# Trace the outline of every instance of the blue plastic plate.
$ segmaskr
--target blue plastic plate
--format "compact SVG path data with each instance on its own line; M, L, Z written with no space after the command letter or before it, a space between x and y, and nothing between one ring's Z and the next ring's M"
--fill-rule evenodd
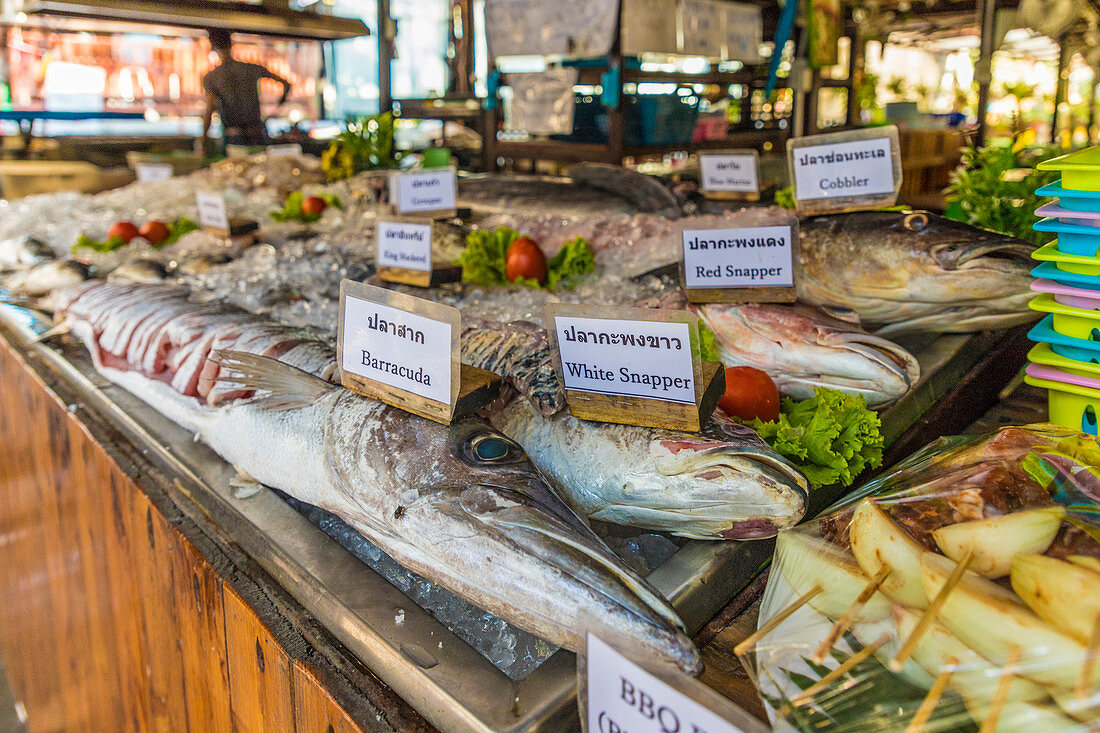
M1095 341L1070 337L1066 336L1055 331L1052 326L1053 315L1049 315L1044 318L1029 331L1028 338L1034 342L1049 343L1056 354L1079 361L1100 364L1100 340ZM1100 339L1100 329L1096 335Z
M1083 288L1100 291L1100 277L1072 273L1059 269L1053 261L1043 261L1030 272L1034 277L1052 280L1066 286Z
M1100 231L1095 227L1069 224L1054 218L1043 218L1032 226L1036 231L1056 233L1058 251L1068 254L1090 257L1096 256L1100 248Z
M1058 197L1060 206L1066 209L1081 211L1100 212L1100 192L1074 190L1062 188L1060 180L1039 188L1035 193L1041 196Z

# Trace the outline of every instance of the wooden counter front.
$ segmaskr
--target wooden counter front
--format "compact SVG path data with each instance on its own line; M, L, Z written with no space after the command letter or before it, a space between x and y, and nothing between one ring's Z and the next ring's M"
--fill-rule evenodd
M431 729L427 723L352 657L214 526L203 527L184 516L153 467L103 420L83 409L62 383L46 383L48 371L32 369L35 356L21 353L0 336L0 653L17 700L24 706L30 731L294 731L310 733Z

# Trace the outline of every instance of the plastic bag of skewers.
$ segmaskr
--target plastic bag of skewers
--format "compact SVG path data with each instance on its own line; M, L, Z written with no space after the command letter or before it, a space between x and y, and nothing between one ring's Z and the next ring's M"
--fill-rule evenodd
M1048 424L1004 428L990 435L942 438L867 485L815 521L780 534L756 632L737 647L778 730L823 731L1049 731L1100 730L1100 445L1095 437Z

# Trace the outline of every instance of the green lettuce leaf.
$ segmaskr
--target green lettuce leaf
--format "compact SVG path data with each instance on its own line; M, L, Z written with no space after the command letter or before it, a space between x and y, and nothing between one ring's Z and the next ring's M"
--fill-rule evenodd
M786 398L782 399L780 416L776 421L765 423L758 419L748 422L773 449L797 465L807 477L812 488L839 483L844 486L851 485L863 470L881 466L883 441L880 431L881 424L877 414L867 408L864 398L825 388L817 388L813 398L799 402Z
M169 227L169 235L160 245L154 245L155 248L161 248L174 243L186 234L199 229L200 227L196 222L187 217L181 216L176 219Z
M288 195L284 203L283 210L271 212L271 218L278 222L299 221L306 223L311 223L320 219L323 213L305 214L302 209L302 205L306 197L301 191L295 191ZM338 197L329 193L318 193L318 197L325 201L327 205L342 210L342 205Z
M491 230L474 230L467 235L467 247L458 260L463 269L462 281L484 285L514 285L551 290L572 287L580 277L595 270L594 253L587 241L579 237L565 243L559 252L547 261L547 284L543 286L533 279L518 279L512 282L507 281L505 259L508 248L521 234L507 226Z

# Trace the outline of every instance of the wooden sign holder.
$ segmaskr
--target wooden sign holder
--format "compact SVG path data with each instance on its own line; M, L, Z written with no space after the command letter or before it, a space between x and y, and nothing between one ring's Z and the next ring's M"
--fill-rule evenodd
M238 216L232 216L228 218L229 230L206 226L202 227L203 231L220 238L226 239L232 244L243 247L252 243L256 240L259 227L258 222L250 218Z
M715 150L701 151L697 154L700 161L700 189L705 199L713 201L740 201L755 202L760 200L760 191L762 187L760 179L759 154L755 149L732 149L730 150ZM702 158L709 156L719 156L722 155L741 155L752 156L756 170L757 191L736 191L710 190L705 187L705 179L702 167Z
M568 407L572 416L584 420L695 432L700 431L716 408L725 390L724 366L717 362L703 361L699 358L698 317L688 311L557 303L545 306L553 350L558 354L553 363L560 382L565 383L554 320L556 316L662 322L681 322L689 325L694 374L695 400L693 405L650 398L607 394L567 389L565 393Z
M382 281L425 288L447 283L452 283L461 281L462 269L460 265L432 260L431 270L421 270L388 266L376 266L377 277ZM384 221L434 226L435 222L449 217L443 216L426 216L391 214L380 220L379 225ZM375 260L378 263L377 242Z
M349 280L341 282L340 316L337 347L338 365L342 365L344 349L344 332L343 325L346 301L349 296L410 312L428 318L449 323L451 327L451 394L450 403L441 402L363 376L340 369L341 385L350 390L436 422L448 424L472 414L497 398L503 379L497 374L460 362L460 343L461 321L457 309L402 293Z
M686 286L685 264L682 241L684 225L675 225L680 250L679 267L681 283L687 300L694 304L723 303L739 304L758 303L793 303L798 299L796 286L759 286L703 288ZM750 223L738 224L738 216L731 217L725 229L762 226L791 226L791 238L792 279L797 277L800 258L800 240L797 217L793 214L771 224Z

